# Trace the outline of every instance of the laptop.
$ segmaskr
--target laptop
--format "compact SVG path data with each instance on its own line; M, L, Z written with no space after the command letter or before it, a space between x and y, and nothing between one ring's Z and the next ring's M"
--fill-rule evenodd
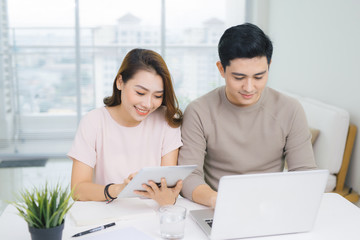
M190 214L210 239L227 239L252 237L296 233L311 231L315 222L322 197L326 187L327 179L329 174L328 170L313 170L307 171L267 173L225 176L220 179L218 191L218 195L215 209L191 210Z

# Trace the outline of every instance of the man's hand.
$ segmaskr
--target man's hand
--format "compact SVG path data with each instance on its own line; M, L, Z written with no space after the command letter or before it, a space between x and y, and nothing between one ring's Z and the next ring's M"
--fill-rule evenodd
M199 186L195 188L192 194L192 200L197 203L214 208L215 208L217 196L217 192L210 188L210 186L203 184L204 185L199 185Z

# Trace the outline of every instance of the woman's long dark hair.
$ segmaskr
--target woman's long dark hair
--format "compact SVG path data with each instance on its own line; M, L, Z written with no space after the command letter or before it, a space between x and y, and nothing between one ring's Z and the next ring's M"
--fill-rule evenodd
M113 91L112 96L106 97L103 101L106 106L116 106L121 104L121 91L117 87L117 80L121 74L122 80L125 84L130 79L140 70L151 71L155 71L162 78L164 87L163 100L161 105L166 107L165 113L165 117L168 123L172 127L179 127L182 121L183 115L179 107L178 103L173 87L171 79L170 73L165 62L161 56L157 53L151 50L141 49L133 49L126 55L115 78L113 85Z

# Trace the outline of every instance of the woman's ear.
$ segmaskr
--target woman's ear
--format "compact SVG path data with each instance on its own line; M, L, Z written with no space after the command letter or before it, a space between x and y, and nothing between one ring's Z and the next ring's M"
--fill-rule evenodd
M117 76L116 84L117 88L119 91L123 90L123 88L124 82L123 82L121 74L119 74L118 78Z

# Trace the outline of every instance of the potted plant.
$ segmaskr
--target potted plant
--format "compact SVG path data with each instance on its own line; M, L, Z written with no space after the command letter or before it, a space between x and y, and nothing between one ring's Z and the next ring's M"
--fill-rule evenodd
M65 214L67 213L74 203L72 200L73 191L68 191L67 188L62 188L58 183L52 188L46 183L44 187L40 188L34 187L31 191L27 190L21 192L19 199L15 202L11 203L16 207L19 212L19 214L28 224L29 230L32 240L43 240L47 239L56 240L61 240L64 224Z

